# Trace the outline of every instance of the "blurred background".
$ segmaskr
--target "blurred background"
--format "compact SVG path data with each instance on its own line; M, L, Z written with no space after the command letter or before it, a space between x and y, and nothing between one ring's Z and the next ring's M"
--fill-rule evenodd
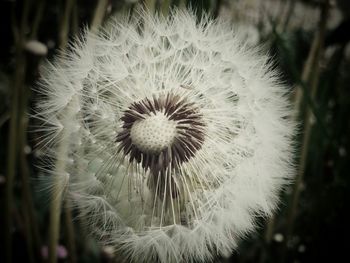
M256 263L279 262L301 263L306 262L345 262L350 248L350 220L349 215L350 191L350 159L349 155L350 133L350 1L344 0L130 0L2 0L0 6L0 191L0 230L1 235L0 262L56 262L48 258L49 236L49 191L37 190L36 179L45 172L36 167L41 152L34 148L42 135L29 129L34 122L29 117L34 104L41 103L33 88L40 75L39 68L46 59L50 59L61 49L70 48L66 45L86 26L94 30L112 15L128 11L132 16L138 5L145 5L153 12L160 12L167 16L172 7L186 8L192 5L199 17L204 11L214 17L224 17L230 19L235 27L242 27L249 46L261 45L269 53L282 73L282 79L292 87L291 101L299 113L296 117L300 124L295 161L298 167L295 182L283 195L280 209L272 219L261 221L257 232L241 242L239 250L224 258L217 258L214 262L252 262ZM88 234L79 221L74 219L75 210L62 209L57 256L58 262L118 262L111 252L111 248L99 246Z

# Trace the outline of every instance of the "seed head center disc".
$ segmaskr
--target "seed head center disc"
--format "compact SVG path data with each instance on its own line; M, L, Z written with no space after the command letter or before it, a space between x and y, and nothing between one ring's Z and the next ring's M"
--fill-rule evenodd
M162 174L164 175L168 169L175 169L195 156L197 152L201 148L204 141L206 125L203 120L203 116L198 107L185 96L175 94L171 92L152 96L152 98L145 98L142 100L133 102L125 112L121 119L123 122L122 130L117 134L116 141L118 144L118 152L121 152L129 159L130 163L135 162L140 163L145 170L150 169L151 174L155 175Z
M170 146L173 142L176 135L176 122L167 118L162 112L158 112L149 116L144 119L136 121L131 127L130 136L133 144L141 151L145 153L153 153L155 154L160 152L164 149Z

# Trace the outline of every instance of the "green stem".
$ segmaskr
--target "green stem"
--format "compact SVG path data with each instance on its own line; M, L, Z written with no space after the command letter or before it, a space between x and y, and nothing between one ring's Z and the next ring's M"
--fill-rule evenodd
M61 22L59 35L59 39L60 47L62 50L66 48L68 42L69 26L70 18L74 4L75 0L67 0L66 3L63 15Z
M154 13L156 8L156 0L143 0L143 2L142 3L145 8L151 12L149 13Z
M291 197L287 219L286 240L283 256L283 263L286 259L287 247L287 243L293 232L294 223L297 212L302 185L306 166L309 142L311 136L312 126L310 122L311 113L312 113L311 109L308 107L305 114L304 121L304 130L302 142L302 148L297 175ZM317 91L319 76L320 75L319 68L320 61L323 48L325 31L329 8L329 1L325 0L322 7L320 20L319 29L315 36L314 42L310 51L308 59L304 68L302 78L308 81L311 91L311 100L315 97ZM311 72L313 68L315 72Z
M161 3L161 10L163 15L166 16L168 15L170 8L170 0L162 0Z
M71 263L75 263L77 262L76 251L75 241L74 228L72 214L72 213L68 203L67 205L68 200L66 200L65 211L65 218L66 228L67 242L67 246L69 253L69 262Z
M59 236L60 228L60 224L61 206L63 191L65 186L63 181L61 177L65 176L66 163L66 159L68 151L68 142L66 141L69 137L69 132L64 128L61 137L61 142L58 147L56 153L56 160L55 169L53 175L53 190L51 198L50 209L49 235L48 256L48 263L57 263L57 251ZM59 35L60 47L62 50L66 48L68 42L69 26L70 17L74 4L75 0L67 0L66 3L63 16L61 22ZM66 112L67 116L70 114Z
M213 11L213 17L216 18L218 17L220 10L220 9L222 5L222 0L217 0L216 2L215 0L215 5Z
M27 157L24 149L27 144L26 131L27 131L28 121L26 109L28 105L28 90L26 89L26 85L23 85L24 88L22 92L23 96L22 97L21 106L19 112L19 128L18 132L19 144L19 152L20 172L22 176L22 202L25 213L25 217L27 217L26 223L28 248L29 249L34 251L36 256L39 256L40 246L41 242L37 223L35 214L35 210L30 184L30 174L28 166Z
M60 228L60 214L63 194L68 178L66 178L66 160L69 150L70 131L64 128L62 132L60 143L56 152L56 161L55 170L53 176L54 184L50 209L49 246L49 263L57 263L57 250ZM67 44L68 35L69 17L70 16L74 1L72 0L68 0L67 3L61 26L60 37L60 46L63 50ZM76 260L75 255L74 230L71 218L71 211L67 208L65 208L66 214L65 220L68 233L69 231L68 240L68 245L70 249L72 263ZM91 31L97 31L100 24L101 24L104 17L108 2L107 0L99 0L94 15L91 26ZM61 120L63 127L66 127L66 122L69 122L71 115L68 107L61 115L62 119Z
M97 5L95 11L91 24L90 28L91 32L95 33L97 32L99 27L102 23L103 19L104 19L107 7L108 1L109 0L99 0Z
M32 39L36 39L40 23L42 19L44 8L45 8L46 0L39 0L39 2L37 6L36 13L33 23L32 27L31 32L30 38Z
M295 8L296 4L296 0L290 0L289 3L288 9L287 13L285 17L286 17L283 23L282 30L282 32L285 32L287 29L289 25L290 19L291 18Z
M24 4L21 20L21 24L20 31L17 31L14 27L14 34L16 36L16 70L14 75L10 119L9 130L7 172L5 194L5 219L4 225L5 251L6 262L12 262L12 246L13 212L14 208L13 203L14 203L13 192L14 180L16 171L17 155L18 151L17 136L19 114L18 110L20 98L20 89L24 83L26 67L26 61L23 52L23 46L25 38L25 26L28 19L28 15L30 7L28 0Z
M25 69L25 65L23 59L20 59L16 62L23 62L16 67L15 82L13 86L12 100L11 104L12 108L11 113L9 129L8 157L7 166L7 175L6 180L5 199L6 197L5 206L5 222L4 226L6 250L6 259L8 263L12 262L12 225L13 219L12 215L13 211L13 205L14 201L13 194L14 179L16 171L17 155L18 148L17 143L18 115L19 95L20 97L19 91L21 84L22 86L24 75Z
M67 139L69 136L68 130L64 129L63 130L61 138L61 142L58 147L56 155L56 162L55 171L53 175L53 181L54 186L51 199L50 211L50 215L49 234L50 232L49 241L49 263L57 263L57 249L59 236L60 226L60 219L61 205L64 187L65 187L64 182L65 183L62 179L65 175L66 161L66 157L68 153L68 144Z
M78 10L78 6L76 1L75 0L72 8L72 34L74 35L78 34L79 29L79 25Z

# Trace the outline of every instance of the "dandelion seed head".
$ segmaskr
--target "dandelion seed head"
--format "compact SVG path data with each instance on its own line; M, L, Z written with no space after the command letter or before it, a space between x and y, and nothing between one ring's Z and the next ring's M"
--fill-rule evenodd
M130 18L115 18L96 35L89 34L72 46L71 51L52 63L48 63L42 78L40 91L44 96L38 105L36 117L44 122L40 130L47 134L41 141L43 154L55 160L58 149L65 149L59 158L69 176L64 178L65 192L93 235L104 245L108 245L131 261L142 262L186 262L211 260L216 254L226 255L236 248L240 239L254 229L256 218L270 216L278 204L279 192L289 181L293 174L292 155L292 139L295 127L287 98L288 89L278 81L278 73L273 70L268 57L246 47L239 32L235 31L228 22L203 17L197 24L195 15L188 11L174 11L168 19L142 11ZM63 176L52 172L52 176Z

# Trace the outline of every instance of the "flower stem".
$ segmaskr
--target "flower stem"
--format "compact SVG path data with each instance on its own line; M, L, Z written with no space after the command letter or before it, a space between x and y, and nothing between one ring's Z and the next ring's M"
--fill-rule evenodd
M49 240L49 263L56 263L57 261L56 253L58 243L60 227L60 220L61 202L63 193L64 185L61 179L62 176L64 176L66 165L66 158L68 151L68 144L67 140L69 133L68 129L63 129L63 133L61 137L62 138L61 142L58 147L56 156L57 159L56 163L54 176L53 181L54 179L54 188L52 193L50 211L50 222L49 231L50 235ZM67 116L69 114L66 112Z
M69 139L71 135L68 129L64 128L61 135L61 140L56 153L56 162L53 182L54 188L52 193L50 210L49 245L49 263L57 263L57 250L60 228L60 216L63 193L68 179L66 172L66 161L69 149ZM73 10L74 0L68 0L66 4L63 20L61 24L60 41L60 46L63 50L66 47L68 39L68 30L71 11ZM71 218L71 212L66 205L65 213L66 217L65 218L68 234L68 244L71 255L71 262L76 261L75 254L74 235L74 230ZM91 27L91 31L97 31L99 25L102 23L108 2L107 0L100 0L96 8ZM66 128L65 122L68 122L71 115L69 111L69 106L63 111L61 123Z
M67 245L69 253L69 262L72 263L76 263L77 261L76 252L75 239L73 221L72 216L72 212L68 205L66 205L65 212L66 231L67 237Z
M63 17L61 21L59 36L59 40L60 46L61 49L65 49L68 42L69 28L70 17L71 15L75 0L67 0L66 3L63 15Z
M12 262L12 248L13 212L14 208L13 205L14 201L13 194L13 189L16 170L18 147L17 138L19 123L18 109L21 95L20 90L24 83L26 68L26 60L23 51L23 47L25 36L25 28L27 21L29 10L30 8L29 1L25 1L21 19L20 30L19 32L14 28L14 34L16 42L16 64L17 66L14 75L12 97L9 130L8 137L9 135L8 151L7 172L5 194L5 217L4 224L5 252L6 250L5 258L8 263Z
M102 24L103 19L104 19L107 7L108 1L109 0L99 0L95 10L95 12L91 23L90 30L94 33L98 31L98 27Z
M170 8L170 0L162 0L161 3L161 10L163 15L166 16L168 15Z
M14 204L13 192L14 180L16 171L17 155L18 150L17 141L18 117L19 94L20 94L19 90L23 82L25 67L24 59L20 58L17 62L18 62L18 67L16 68L15 81L13 87L12 100L11 104L12 106L10 119L9 132L8 154L7 171L6 183L5 196L6 199L5 204L5 222L4 226L6 250L6 259L8 263L12 262L12 231L13 227L12 225L13 219L12 215L13 211L13 202Z
M49 238L48 253L48 263L57 263L57 249L59 237L60 228L60 224L61 206L63 190L64 185L62 185L61 176L64 176L65 172L66 164L66 159L68 151L68 142L66 141L69 136L69 132L64 128L61 137L61 142L58 146L56 154L56 158L55 171L53 175L54 177L53 187L50 206ZM60 48L65 49L68 43L69 25L70 17L74 1L75 0L67 0L66 3L63 16L61 21L59 34ZM62 116L68 115L70 113L66 112Z
M312 113L310 107L307 107L304 119L304 127L302 143L302 149L296 179L291 197L287 220L287 222L285 252L283 254L283 262L285 262L287 250L286 246L292 234L300 196L307 161L308 147L311 135L312 125L310 122L310 118ZM323 48L326 25L329 9L329 0L325 0L322 6L320 18L319 29L315 36L306 62L303 70L302 81L309 84L311 98L315 97L317 90L320 72L319 67ZM303 95L299 86L296 98L296 106L300 108L301 101Z
M154 13L156 9L156 0L143 0L142 3L144 7L150 11L150 13Z
M25 218L25 226L27 234L26 238L27 240L28 252L32 259L31 263L32 262L37 262L32 258L38 258L40 249L40 237L35 214L35 210L32 195L30 184L30 174L27 160L27 156L24 150L27 144L27 139L26 134L28 123L28 115L26 111L28 104L28 92L27 85L23 85L24 89L22 90L21 103L19 110L19 127L18 131L19 151L19 155L20 171L22 182L22 205L24 210L23 214Z

